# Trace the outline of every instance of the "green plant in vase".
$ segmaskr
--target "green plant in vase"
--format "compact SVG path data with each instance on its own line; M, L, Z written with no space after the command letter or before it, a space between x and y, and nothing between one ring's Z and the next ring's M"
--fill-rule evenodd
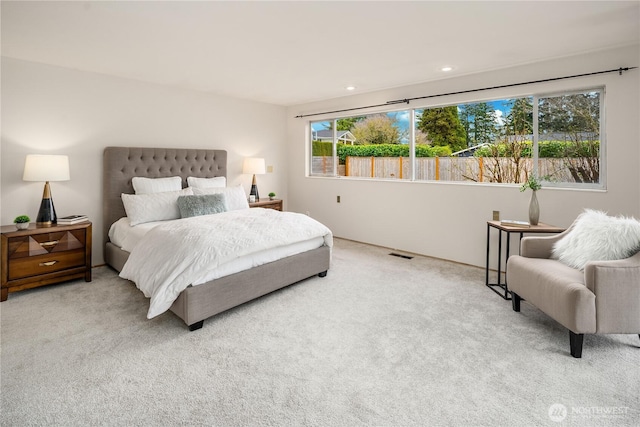
M532 195L530 200L529 209L529 223L532 225L538 225L540 212L539 205L537 198L537 191L541 189L542 185L538 177L534 174L530 174L525 182L521 185L520 191L523 192L528 189L532 189Z

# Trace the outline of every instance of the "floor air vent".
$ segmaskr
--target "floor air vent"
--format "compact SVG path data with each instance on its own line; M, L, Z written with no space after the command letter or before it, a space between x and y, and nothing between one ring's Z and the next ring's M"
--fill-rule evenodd
M389 255L401 258L407 259L411 259L414 257L412 256L406 255L393 252L389 254Z

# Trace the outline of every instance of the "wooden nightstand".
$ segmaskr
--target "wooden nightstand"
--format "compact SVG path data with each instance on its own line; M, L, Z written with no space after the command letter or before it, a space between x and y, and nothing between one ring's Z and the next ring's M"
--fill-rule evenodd
M283 201L280 199L275 199L271 200L267 198L262 198L257 201L249 204L250 208L257 208L255 207L274 209L274 210L283 211Z
M1 301L7 300L9 293L79 278L84 278L86 282L91 282L92 223L88 221L72 225L56 225L49 227L37 227L32 222L27 230L17 230L14 225L0 227L1 235Z

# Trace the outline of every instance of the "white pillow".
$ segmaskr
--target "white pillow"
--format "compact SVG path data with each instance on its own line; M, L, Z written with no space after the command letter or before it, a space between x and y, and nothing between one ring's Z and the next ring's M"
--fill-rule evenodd
M173 177L159 178L132 177L132 184L136 195L141 194L147 194L174 191L178 191L182 189L182 179L178 176Z
M248 209L249 206L245 192L241 184L237 186L222 188L193 188L193 192L195 195L212 194L225 194L226 206L228 211L243 209Z
M586 209L576 220L573 229L565 236L554 244L551 257L569 266L578 269L583 270L586 263L590 261L623 259L631 256L640 250L640 222L633 218L617 217L611 217L604 212Z
M226 177L222 176L221 177L205 178L191 177L187 177L187 182L189 187L200 188L226 188Z
M178 197L185 195L193 195L192 188L186 188L179 191L175 191L158 193L133 195L124 193L121 195L125 210L131 226L143 223L154 221L177 219L181 218L180 212L177 203Z

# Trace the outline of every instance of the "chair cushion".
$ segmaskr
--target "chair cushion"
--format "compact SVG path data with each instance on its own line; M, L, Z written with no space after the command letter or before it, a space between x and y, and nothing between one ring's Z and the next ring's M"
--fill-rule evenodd
M625 259L640 251L640 222L632 218L608 216L605 212L587 209L577 218L571 231L554 245L551 257L566 265L576 269L583 270L586 263L590 261L599 261Z
M567 266L555 260L535 258L530 258L514 255L508 258L507 279L509 289L514 292L564 326L576 333L596 333L595 296L584 284L584 274L580 271Z

